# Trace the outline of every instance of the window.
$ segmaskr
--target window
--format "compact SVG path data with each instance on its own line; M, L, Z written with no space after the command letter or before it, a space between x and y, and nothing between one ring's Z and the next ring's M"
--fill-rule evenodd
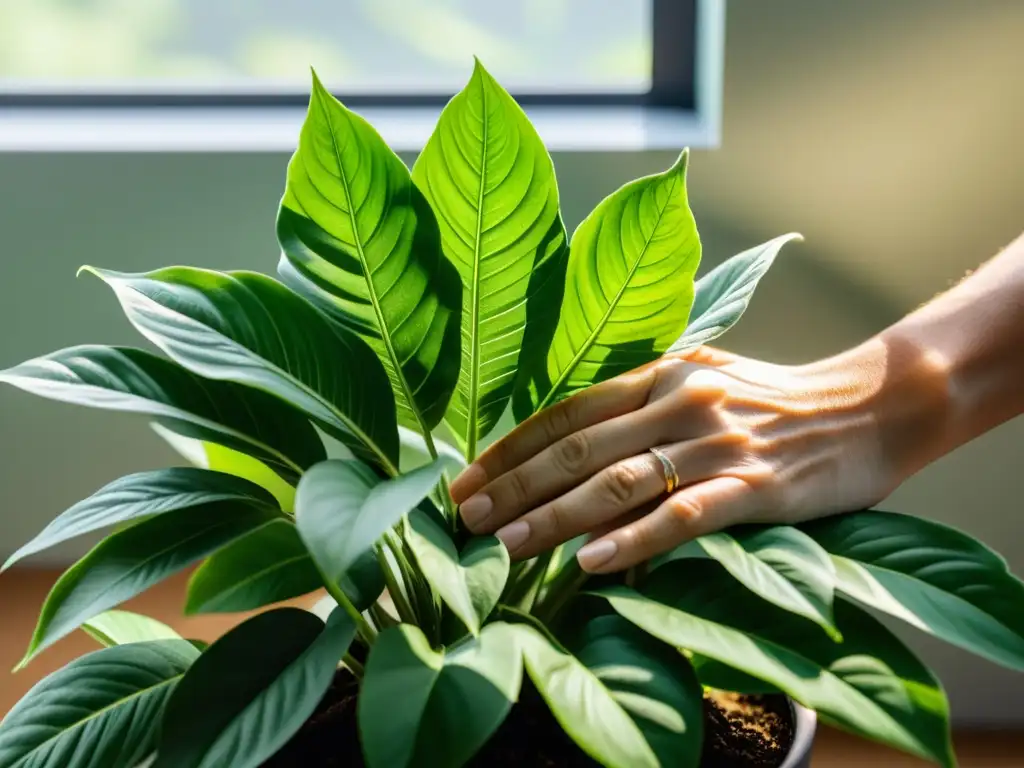
M141 148L282 149L291 147L307 96L311 64L332 91L354 108L379 111L372 116L390 141L405 149L419 148L440 107L465 82L475 53L526 108L554 148L626 148L655 145L660 130L665 144L706 144L716 140L723 0L513 0L501 3L470 0L34 0L0 4L0 147L17 148L19 132L24 148L45 148L49 139L65 133L69 148Z

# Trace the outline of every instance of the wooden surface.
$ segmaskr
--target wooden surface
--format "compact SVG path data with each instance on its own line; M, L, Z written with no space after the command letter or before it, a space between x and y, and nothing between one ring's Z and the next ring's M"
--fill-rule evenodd
M8 673L21 658L30 638L39 609L59 572L46 570L14 569L0 575L0 604L3 610L3 620L0 624L0 716L4 715L36 681L73 658L97 648L97 644L81 632L76 632L44 652L25 669L15 674ZM245 617L241 615L222 615L182 617L181 612L187 573L162 583L124 606L164 621L188 637L212 640ZM820 727L811 768L926 768L926 763L828 728ZM956 742L960 768L1024 768L1024 732L957 733ZM314 595L293 602L309 607L320 596Z

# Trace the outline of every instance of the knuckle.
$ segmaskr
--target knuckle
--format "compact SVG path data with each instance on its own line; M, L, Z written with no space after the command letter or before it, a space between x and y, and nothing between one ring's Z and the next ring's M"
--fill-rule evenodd
M602 475L601 488L608 500L617 505L625 504L631 500L635 491L639 477L635 468L627 464L617 464L605 470Z
M528 480L525 472L517 469L507 474L507 486L513 501L518 505L523 505L527 503L530 489Z
M585 432L575 432L556 443L553 452L555 460L562 469L571 473L575 473L582 469L588 461L591 452L590 441Z
M702 517L703 511L700 501L692 496L684 495L677 495L670 500L669 509L675 519L685 524L690 524L698 520Z
M560 402L550 410L548 418L544 422L545 433L549 442L556 441L571 431L572 419L572 411L575 407L572 399Z

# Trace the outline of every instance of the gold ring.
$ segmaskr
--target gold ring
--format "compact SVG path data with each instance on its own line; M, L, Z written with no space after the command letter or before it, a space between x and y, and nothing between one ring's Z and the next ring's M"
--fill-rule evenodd
M657 448L651 448L650 451L658 460L662 467L667 493L671 494L679 486L679 477L675 465L667 455L661 450Z

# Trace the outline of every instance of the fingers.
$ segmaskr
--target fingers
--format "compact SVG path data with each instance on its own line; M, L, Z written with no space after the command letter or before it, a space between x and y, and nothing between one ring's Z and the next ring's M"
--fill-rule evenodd
M665 490L665 478L659 461L651 454L646 452L613 464L562 496L528 513L499 529L496 534L504 543L513 559L528 558L581 534L591 531L659 497ZM682 484L690 484L711 477L736 461L743 436L731 433L721 433L716 435L663 447L664 451L676 467Z
M583 570L592 573L611 573L636 565L694 538L741 522L750 517L755 507L755 494L751 485L740 477L720 476L683 489L675 493L649 514L585 545L576 555Z
M531 458L547 447L569 435L601 422L613 419L643 407L647 400L652 378L650 370L642 369L634 373L620 376L590 388L534 415L482 454L454 480L451 486L451 494L456 504L460 504L481 488L490 480L497 478Z

